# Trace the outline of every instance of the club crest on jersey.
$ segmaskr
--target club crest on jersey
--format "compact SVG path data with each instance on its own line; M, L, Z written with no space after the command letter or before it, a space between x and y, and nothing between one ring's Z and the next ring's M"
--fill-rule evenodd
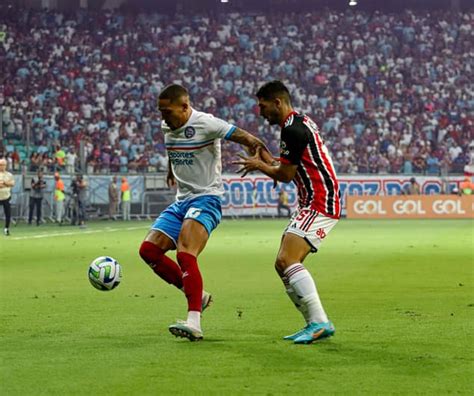
M190 126L189 126L185 128L184 133L185 137L187 138L191 138L195 135L196 131L194 127Z

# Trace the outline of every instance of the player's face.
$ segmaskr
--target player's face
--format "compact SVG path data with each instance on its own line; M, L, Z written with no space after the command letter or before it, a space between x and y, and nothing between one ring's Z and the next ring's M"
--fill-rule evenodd
M0 171L5 171L6 169L6 161L2 160L1 162L0 160Z
M260 115L268 121L270 125L279 124L281 116L279 107L278 105L279 99L273 100L267 100L260 98L258 103L260 111Z
M160 112L161 112L162 118L171 129L176 129L182 126L187 120L187 111L189 107L188 101L184 97L172 103L169 99L159 99L158 107Z

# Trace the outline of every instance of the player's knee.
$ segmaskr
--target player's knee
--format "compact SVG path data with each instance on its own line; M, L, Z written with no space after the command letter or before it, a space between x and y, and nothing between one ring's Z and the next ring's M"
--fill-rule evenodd
M276 261L274 265L274 267L279 276L282 277L283 275L283 271L281 270L279 265L277 261Z
M276 271L280 274L283 274L284 270L289 266L292 265L284 255L278 255L278 256L275 262L275 267Z
M162 250L152 243L148 241L144 241L141 245L139 250L139 254L142 259L149 265L152 266L162 254Z

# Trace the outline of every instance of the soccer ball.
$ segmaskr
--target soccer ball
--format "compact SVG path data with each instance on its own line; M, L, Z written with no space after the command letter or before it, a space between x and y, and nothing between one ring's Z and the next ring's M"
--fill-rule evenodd
M106 256L102 256L95 259L90 265L88 271L88 277L91 284L97 289L103 291L107 291L111 290L115 288L120 284L122 276L122 272L120 264L114 259L110 257Z

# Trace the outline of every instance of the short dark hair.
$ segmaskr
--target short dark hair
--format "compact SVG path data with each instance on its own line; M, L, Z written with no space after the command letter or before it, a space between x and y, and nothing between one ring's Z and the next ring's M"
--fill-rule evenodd
M160 92L159 99L166 99L172 101L170 102L174 102L176 101L180 98L184 96L189 97L189 94L187 90L183 86L176 84L172 84L167 86Z
M277 98L282 98L291 104L291 96L288 89L280 80L274 80L264 84L257 92L256 96L260 99L269 100L273 100Z

